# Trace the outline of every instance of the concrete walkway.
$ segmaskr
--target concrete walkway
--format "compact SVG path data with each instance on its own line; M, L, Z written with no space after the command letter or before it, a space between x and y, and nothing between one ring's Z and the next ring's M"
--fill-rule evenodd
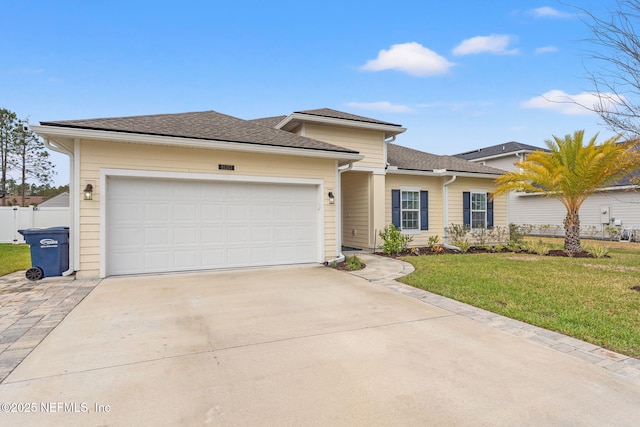
M539 344L614 372L640 384L640 360L620 354L574 338L502 316L485 310L398 282L394 279L408 275L414 271L413 266L409 263L392 258L357 252L358 257L366 264L367 268L350 273L356 276L361 277L371 282L419 300L423 302L446 310L482 323L511 335Z

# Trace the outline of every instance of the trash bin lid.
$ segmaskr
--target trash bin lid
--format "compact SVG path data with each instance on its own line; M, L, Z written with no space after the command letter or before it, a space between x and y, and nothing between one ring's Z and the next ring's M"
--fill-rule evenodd
M21 230L18 230L19 233L24 236L29 235L45 234L56 233L69 233L69 227L61 226L55 226L57 227L41 228L33 228Z

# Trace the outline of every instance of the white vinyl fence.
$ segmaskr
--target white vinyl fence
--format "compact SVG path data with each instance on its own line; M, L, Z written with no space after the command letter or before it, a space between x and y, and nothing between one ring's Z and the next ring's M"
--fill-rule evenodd
M30 228L43 228L59 226L64 226L69 227L71 222L70 207L0 207L0 243L24 243L24 237L17 231Z

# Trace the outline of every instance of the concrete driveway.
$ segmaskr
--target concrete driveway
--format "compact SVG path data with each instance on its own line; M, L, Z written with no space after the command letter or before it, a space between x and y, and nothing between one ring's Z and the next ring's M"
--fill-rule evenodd
M319 266L308 266L241 271L106 279L96 287L0 386L0 425L30 425L380 425L524 425L637 426L640 419L640 386L635 382L587 362L507 334L483 324L366 281L361 278ZM32 413L5 413L12 410Z

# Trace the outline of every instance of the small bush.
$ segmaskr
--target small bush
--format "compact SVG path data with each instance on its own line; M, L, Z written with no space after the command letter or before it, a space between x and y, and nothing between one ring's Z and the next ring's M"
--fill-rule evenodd
M593 244L595 245L588 245L584 247L584 250L590 254L595 258L603 258L608 256L609 254L609 248L606 247L601 245Z
M508 240L509 245L515 244L519 244L523 240L524 236L524 231L522 227L516 224L510 222L509 227L509 242Z
M453 242L453 245L459 248L462 253L467 253L471 247L471 243L466 240L459 240Z
M548 254L550 250L550 247L546 244L540 240L537 242L529 242L527 245L527 250L532 253L534 253L541 256L544 256Z
M362 268L362 261L355 255L347 255L345 259L345 268L350 271L358 270Z
M403 235L400 230L396 228L392 223L379 232L379 236L383 241L382 250L384 254L397 255L407 250L409 244L413 239L413 237L408 235Z
M459 224L452 224L448 227L446 227L446 231L452 241L460 241L464 239L470 230L468 226L463 225Z
M427 247L432 248L439 243L439 237L437 234L436 236L432 236L428 238L428 240Z
M444 247L443 247L439 245L434 245L431 249L432 253L437 254L443 254L445 251Z

